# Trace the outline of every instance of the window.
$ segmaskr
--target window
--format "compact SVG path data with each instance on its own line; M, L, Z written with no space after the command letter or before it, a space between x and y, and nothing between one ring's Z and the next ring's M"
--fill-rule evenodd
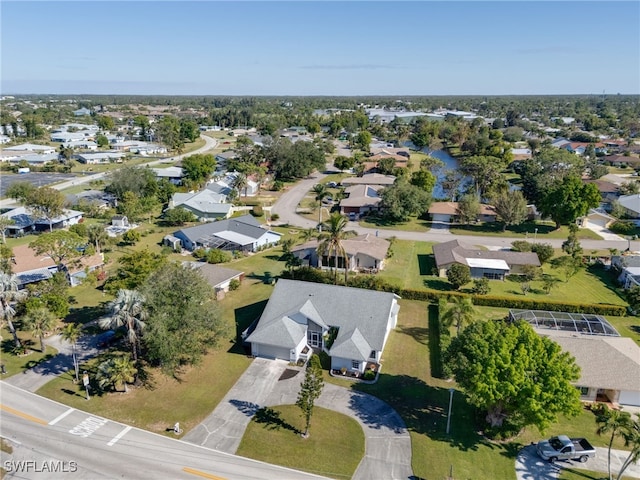
M374 350L372 350L370 356L371 359L376 359L376 351Z
M357 370L361 369L360 368L360 362L358 361L352 360L352 369Z
M311 331L309 332L308 333L308 343L311 347L318 348L316 347L321 347L322 343L322 341L321 332L315 331Z
M589 393L589 387L578 386L580 387L575 387L580 391L580 395L583 396L587 396Z

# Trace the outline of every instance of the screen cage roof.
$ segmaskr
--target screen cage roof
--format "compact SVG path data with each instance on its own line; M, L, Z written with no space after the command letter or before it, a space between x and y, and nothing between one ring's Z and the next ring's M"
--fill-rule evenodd
M602 316L591 314L560 312L537 310L510 310L509 315L511 321L523 320L531 324L534 328L545 329L552 329L573 332L588 335L621 336L616 329Z

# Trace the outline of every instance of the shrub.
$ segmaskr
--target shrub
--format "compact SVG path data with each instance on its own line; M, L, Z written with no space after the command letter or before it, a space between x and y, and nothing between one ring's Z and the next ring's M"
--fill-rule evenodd
M218 249L210 249L206 256L207 263L214 264L222 263L227 262L231 260L231 253Z
M232 291L233 291L237 290L240 286L240 280L236 279L232 279L230 282L229 286L229 290Z
M254 217L259 217L263 215L264 213L262 206L258 205L257 205L252 208L251 213Z
M531 246L531 251L537 254L539 259L540 263L543 264L549 261L555 254L554 249L552 245L547 243L536 243Z
M447 278L454 288L457 290L463 286L471 281L471 276L470 269L468 266L456 263L451 266L447 272Z
M634 233L636 227L634 223L630 221L626 220L618 220L612 224L609 228L613 233L624 235L630 235Z
M284 185L282 181L278 180L277 180L273 182L272 186L272 190L275 191L280 191L283 189Z
M277 221L280 218L278 214L277 213L273 213L271 216L271 220L273 221Z
M203 248L196 248L192 253L193 257L199 260L206 258L207 254L206 250Z
M123 242L130 245L134 245L136 243L141 239L141 235L138 231L134 230L129 230L123 234L122 238Z
M486 278L480 278L482 279L477 279L473 281L473 286L471 290L473 294L481 295L485 295L489 293L490 287L489 280Z
M512 242L512 249L513 251L522 252L528 252L532 251L532 246L534 245L526 241L521 240L517 240L517 241Z
M376 375L374 371L368 370L366 370L363 375L363 379L367 381L369 381L374 380Z

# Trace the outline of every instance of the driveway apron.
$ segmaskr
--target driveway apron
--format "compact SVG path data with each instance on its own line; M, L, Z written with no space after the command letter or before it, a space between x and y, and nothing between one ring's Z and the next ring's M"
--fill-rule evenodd
M230 453L235 453L246 428L254 413L261 407L295 403L304 375L304 369L288 368L286 362L256 358L246 371L213 412L204 422L186 435L183 440ZM407 479L412 477L410 436L401 418L389 405L373 396L331 384L326 384L315 405L347 415L358 421L365 435L365 454L353 477L359 480L376 478L393 479Z

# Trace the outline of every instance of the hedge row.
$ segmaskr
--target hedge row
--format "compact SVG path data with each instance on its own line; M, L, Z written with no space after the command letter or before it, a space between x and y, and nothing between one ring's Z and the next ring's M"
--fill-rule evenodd
M519 309L559 311L594 314L609 316L626 316L627 308L619 305L603 304L591 304L568 302L560 302L528 298L506 297L487 295L472 295L455 291L444 291L425 289L402 289L393 285L374 275L358 275L348 278L348 286L379 291L392 292L407 300L417 300L437 303L440 298L448 300L455 297L471 297L474 305ZM333 283L333 277L330 273L307 267L302 268L288 272L283 272L280 277L329 284ZM344 275L338 275L338 283L344 284Z

